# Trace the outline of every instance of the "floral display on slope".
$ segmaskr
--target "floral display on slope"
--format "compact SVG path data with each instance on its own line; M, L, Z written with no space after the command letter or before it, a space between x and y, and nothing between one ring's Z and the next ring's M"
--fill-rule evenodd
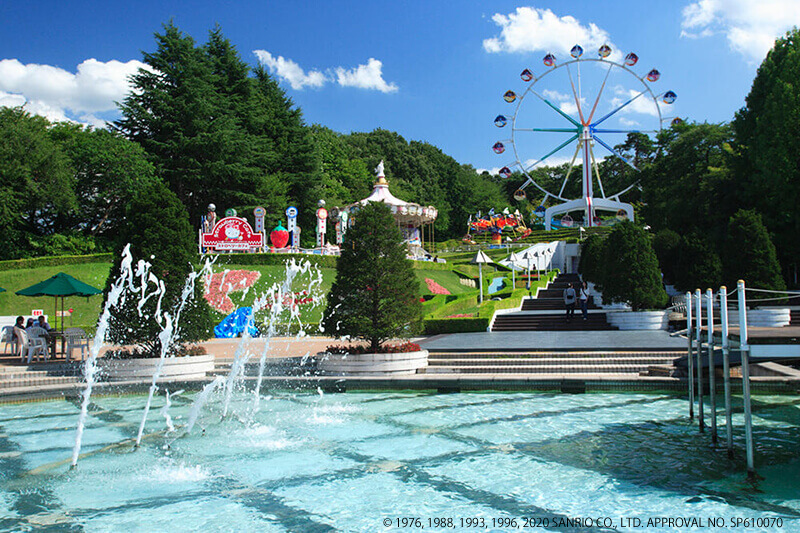
M227 314L233 312L236 307L228 295L231 293L245 291L251 287L260 277L261 273L257 271L241 270L230 270L213 274L206 282L206 290L204 296L210 305L216 310Z
M474 314L470 313L465 313L467 314L458 314L450 315L443 318L470 318L474 317Z
M425 282L429 291L434 294L438 294L447 295L451 294L450 291L445 288L433 280L429 278L425 278Z

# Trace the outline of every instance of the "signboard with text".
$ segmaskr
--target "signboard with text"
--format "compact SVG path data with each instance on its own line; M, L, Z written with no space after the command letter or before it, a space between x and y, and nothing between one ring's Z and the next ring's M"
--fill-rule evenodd
M201 246L219 251L238 250L248 250L252 248L264 247L264 234L255 232L245 219L237 217L226 217L217 222L211 233L203 233L201 237Z

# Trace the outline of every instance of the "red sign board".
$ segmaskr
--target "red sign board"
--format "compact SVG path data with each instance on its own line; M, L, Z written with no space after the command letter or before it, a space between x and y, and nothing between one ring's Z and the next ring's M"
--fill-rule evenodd
M264 237L263 233L256 233L245 219L237 217L227 217L218 221L215 225L211 233L203 233L201 239L201 246L218 250L247 250L251 248L264 247Z

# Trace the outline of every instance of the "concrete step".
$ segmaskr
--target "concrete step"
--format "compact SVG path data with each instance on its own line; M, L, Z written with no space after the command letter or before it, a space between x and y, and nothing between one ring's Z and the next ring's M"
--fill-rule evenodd
M39 386L54 385L73 384L77 385L83 381L82 377L74 376L39 376L23 375L14 379L5 379L0 382L0 389L4 389L24 387Z
M500 352L492 351L474 352L438 350L430 350L429 358L446 359L495 359L499 360L549 358L589 359L638 358L644 359L651 358L657 358L672 361L685 355L685 350L677 351L557 351L534 351Z
M492 358L440 358L429 356L428 362L429 366L474 366L478 365L487 366L534 366L538 365L547 366L559 365L570 366L608 366L615 365L628 366L671 365L672 359L661 357L627 357L585 358L557 358L553 357L541 358L514 358L510 359Z
M429 366L425 370L425 374L471 374L475 373L484 374L615 374L638 375L647 371L648 365L596 365L592 366L576 365L572 366L566 365L532 365L486 366L481 365L465 366Z

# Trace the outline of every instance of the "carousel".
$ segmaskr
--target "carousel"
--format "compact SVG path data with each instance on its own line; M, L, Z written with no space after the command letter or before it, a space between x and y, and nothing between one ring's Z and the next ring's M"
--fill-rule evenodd
M409 255L415 258L431 257L424 247L426 242L433 242L434 236L434 222L438 214L437 208L430 206L424 206L398 199L389 190L389 186L384 174L384 164L382 160L375 170L377 178L373 191L368 197L356 203L332 210L331 216L336 228L336 234L337 244L341 245L347 230L352 224L360 208L370 202L382 202L390 206L396 223L409 249Z

